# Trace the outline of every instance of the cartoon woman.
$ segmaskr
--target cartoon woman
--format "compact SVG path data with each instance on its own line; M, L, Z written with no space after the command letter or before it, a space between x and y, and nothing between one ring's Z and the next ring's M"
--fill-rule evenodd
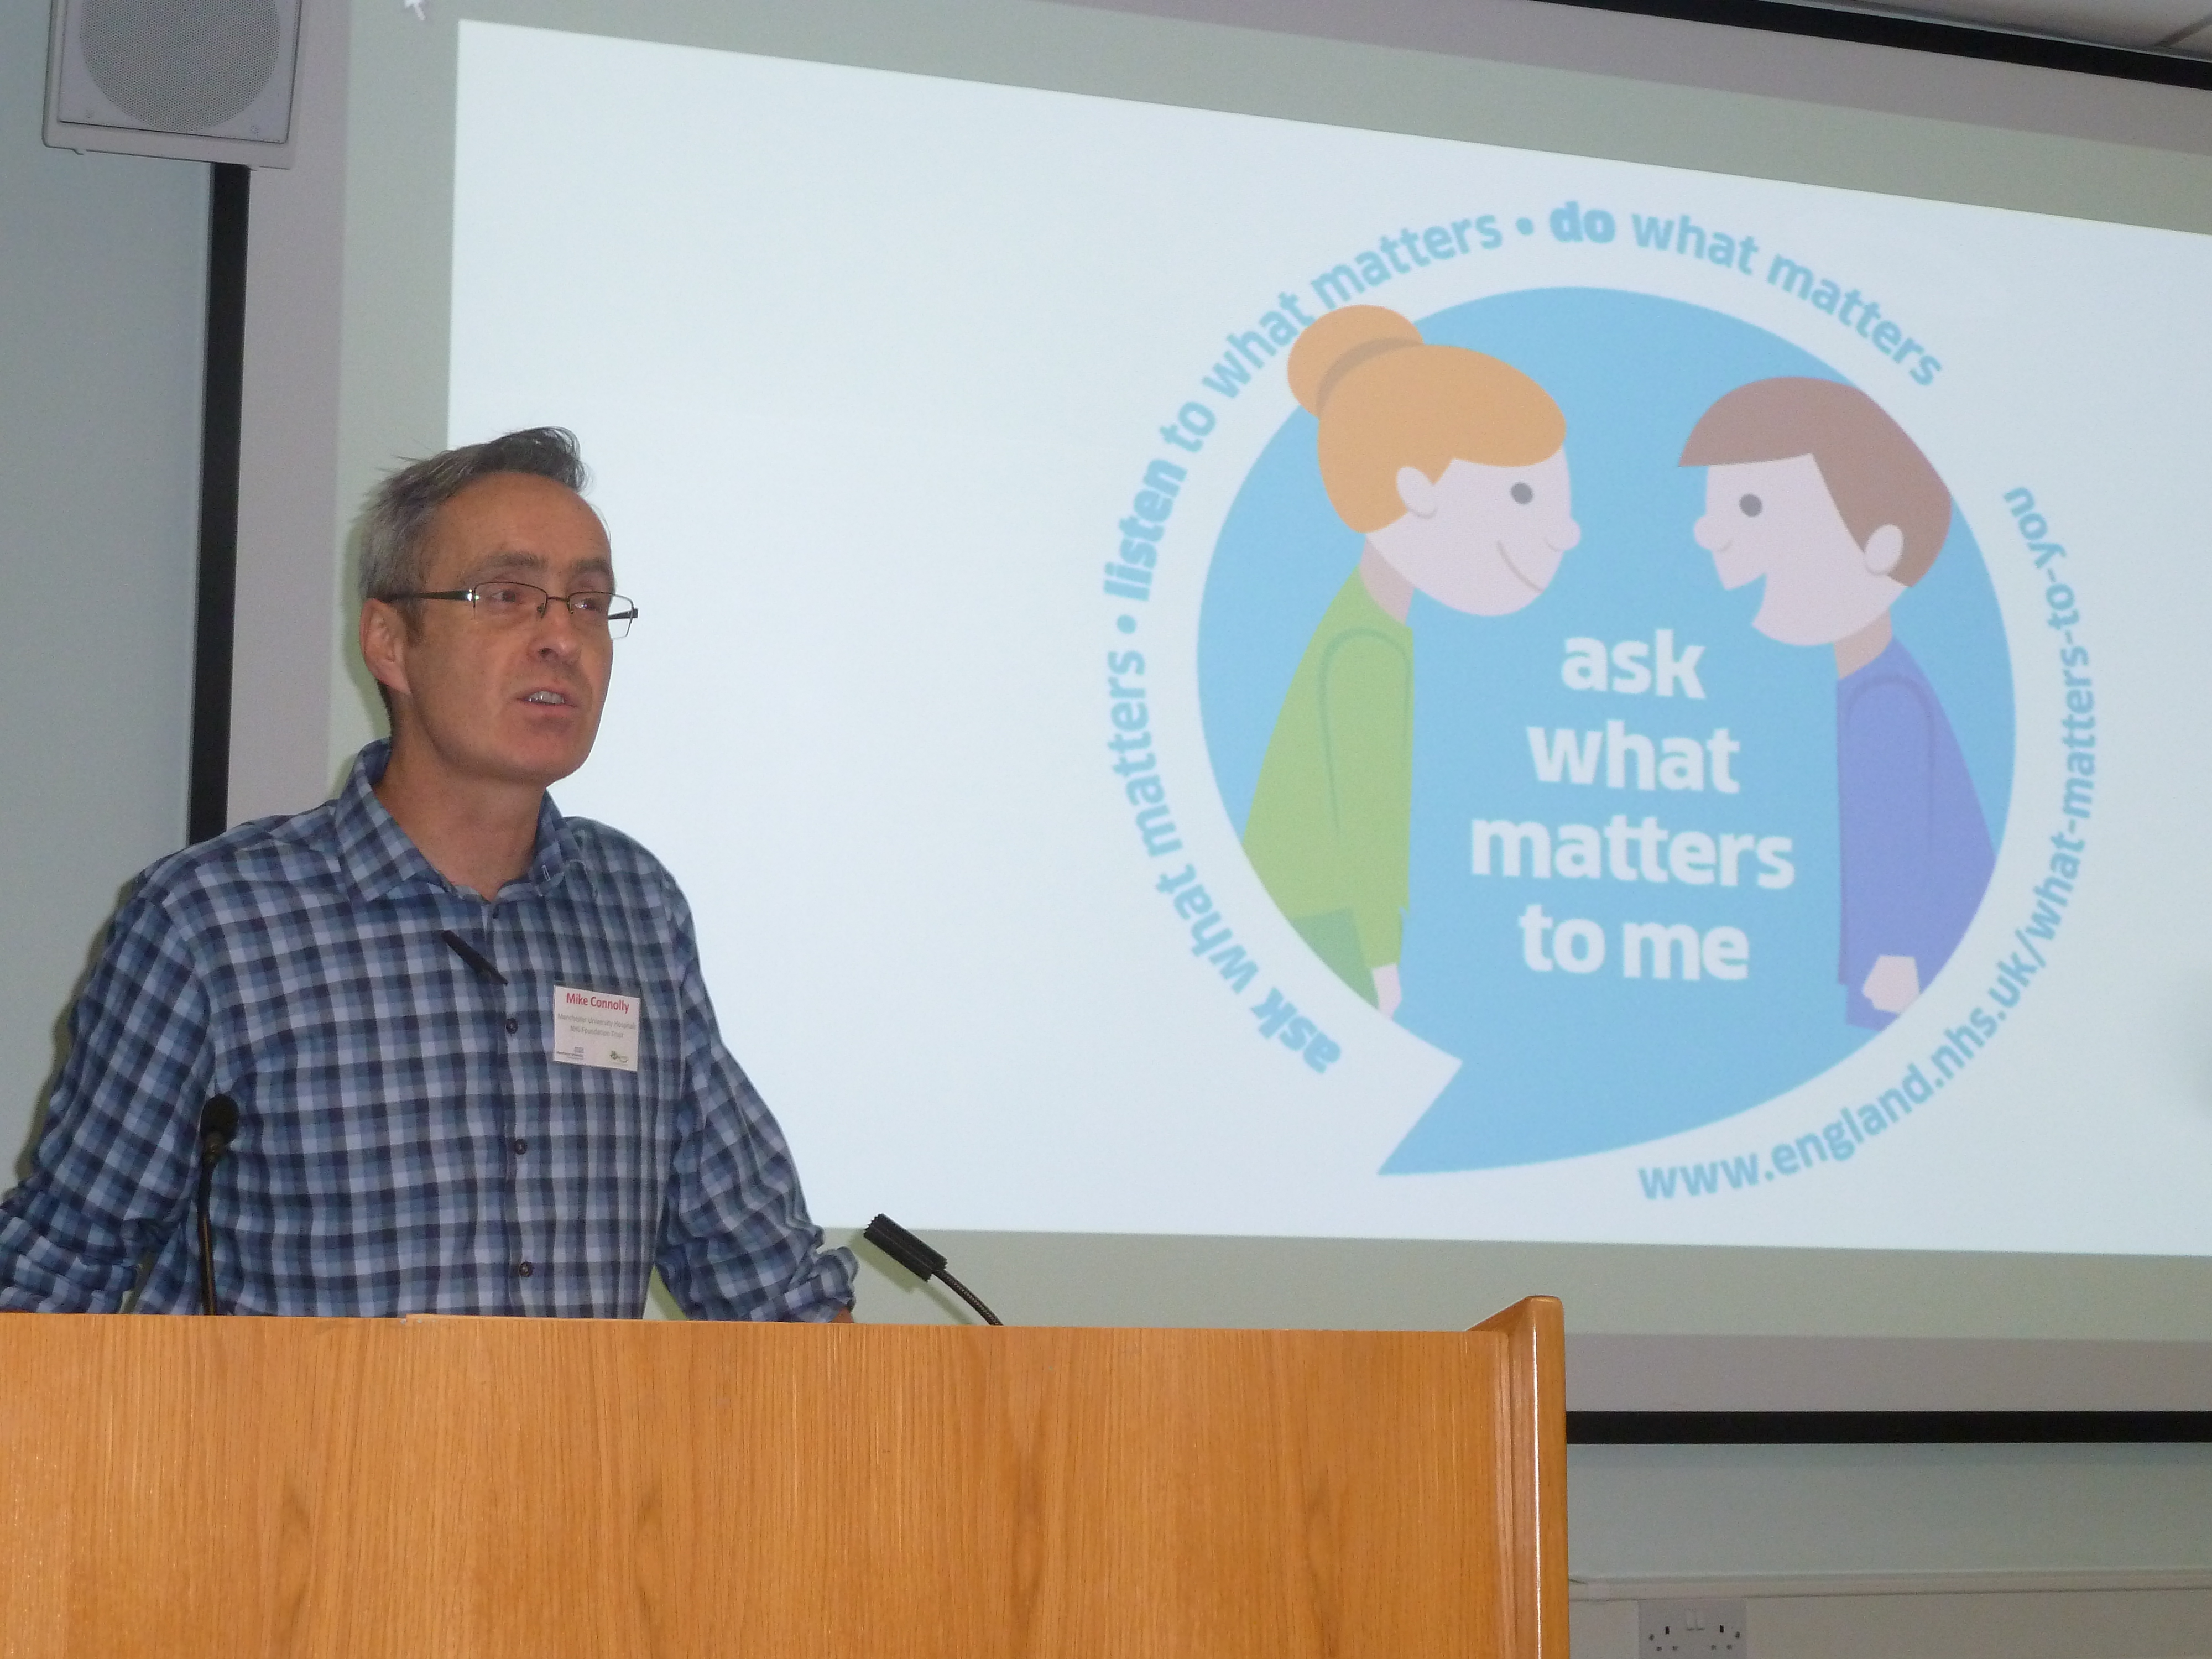
M1406 619L1415 591L1468 615L1502 617L1524 608L1546 589L1581 532L1571 515L1564 416L1553 399L1526 374L1474 349L1425 343L1415 325L1387 308L1348 306L1316 320L1289 353L1291 390L1317 420L1322 481L1341 520L1366 538L1358 563L1322 617L1294 675L1264 758L1243 845L1284 915L1334 973L1388 1017L1399 1006L1401 920L1407 902L1412 787L1413 635Z

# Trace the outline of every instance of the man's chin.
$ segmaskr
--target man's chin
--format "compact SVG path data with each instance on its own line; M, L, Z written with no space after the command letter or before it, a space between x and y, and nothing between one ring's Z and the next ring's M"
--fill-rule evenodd
M509 781L545 788L570 776L581 768L590 753L591 744L587 742L580 745L522 745L505 756L502 769Z
M588 758L590 750L588 745L580 751L563 754L556 758L549 758L539 769L546 787L566 779L579 770Z
M1753 618L1751 625L1755 631L1782 644L1800 647L1815 647L1832 644L1834 641L1820 629L1800 619L1773 617L1763 607Z

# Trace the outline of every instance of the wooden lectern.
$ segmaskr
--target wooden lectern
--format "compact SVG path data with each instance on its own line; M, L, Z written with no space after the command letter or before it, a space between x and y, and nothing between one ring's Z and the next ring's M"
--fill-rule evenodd
M775 1659L1015 1659L1015 1656L1468 1656L1567 1659L1562 1338L1560 1304L1535 1297L1464 1334L770 1326L457 1319L371 1321L0 1315L0 1656L774 1656Z

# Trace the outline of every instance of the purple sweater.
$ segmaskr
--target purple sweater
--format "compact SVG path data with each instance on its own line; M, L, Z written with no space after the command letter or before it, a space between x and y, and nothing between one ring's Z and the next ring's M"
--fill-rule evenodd
M1838 753L1840 819L1841 910L1839 978L1846 988L1848 1023L1877 1030L1893 1020L1868 1002L1862 988L1878 957L1912 957L1923 990L1948 961L1970 922L1990 878L1995 860L1990 834L1959 744L1933 688L1905 647L1893 640L1875 659L1838 683Z

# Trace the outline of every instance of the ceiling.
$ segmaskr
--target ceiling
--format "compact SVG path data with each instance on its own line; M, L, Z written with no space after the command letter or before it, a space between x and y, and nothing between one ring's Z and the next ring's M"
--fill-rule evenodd
M1928 0L1921 4L1850 4L1838 8L1936 20L2118 46L2212 58L2212 0Z

